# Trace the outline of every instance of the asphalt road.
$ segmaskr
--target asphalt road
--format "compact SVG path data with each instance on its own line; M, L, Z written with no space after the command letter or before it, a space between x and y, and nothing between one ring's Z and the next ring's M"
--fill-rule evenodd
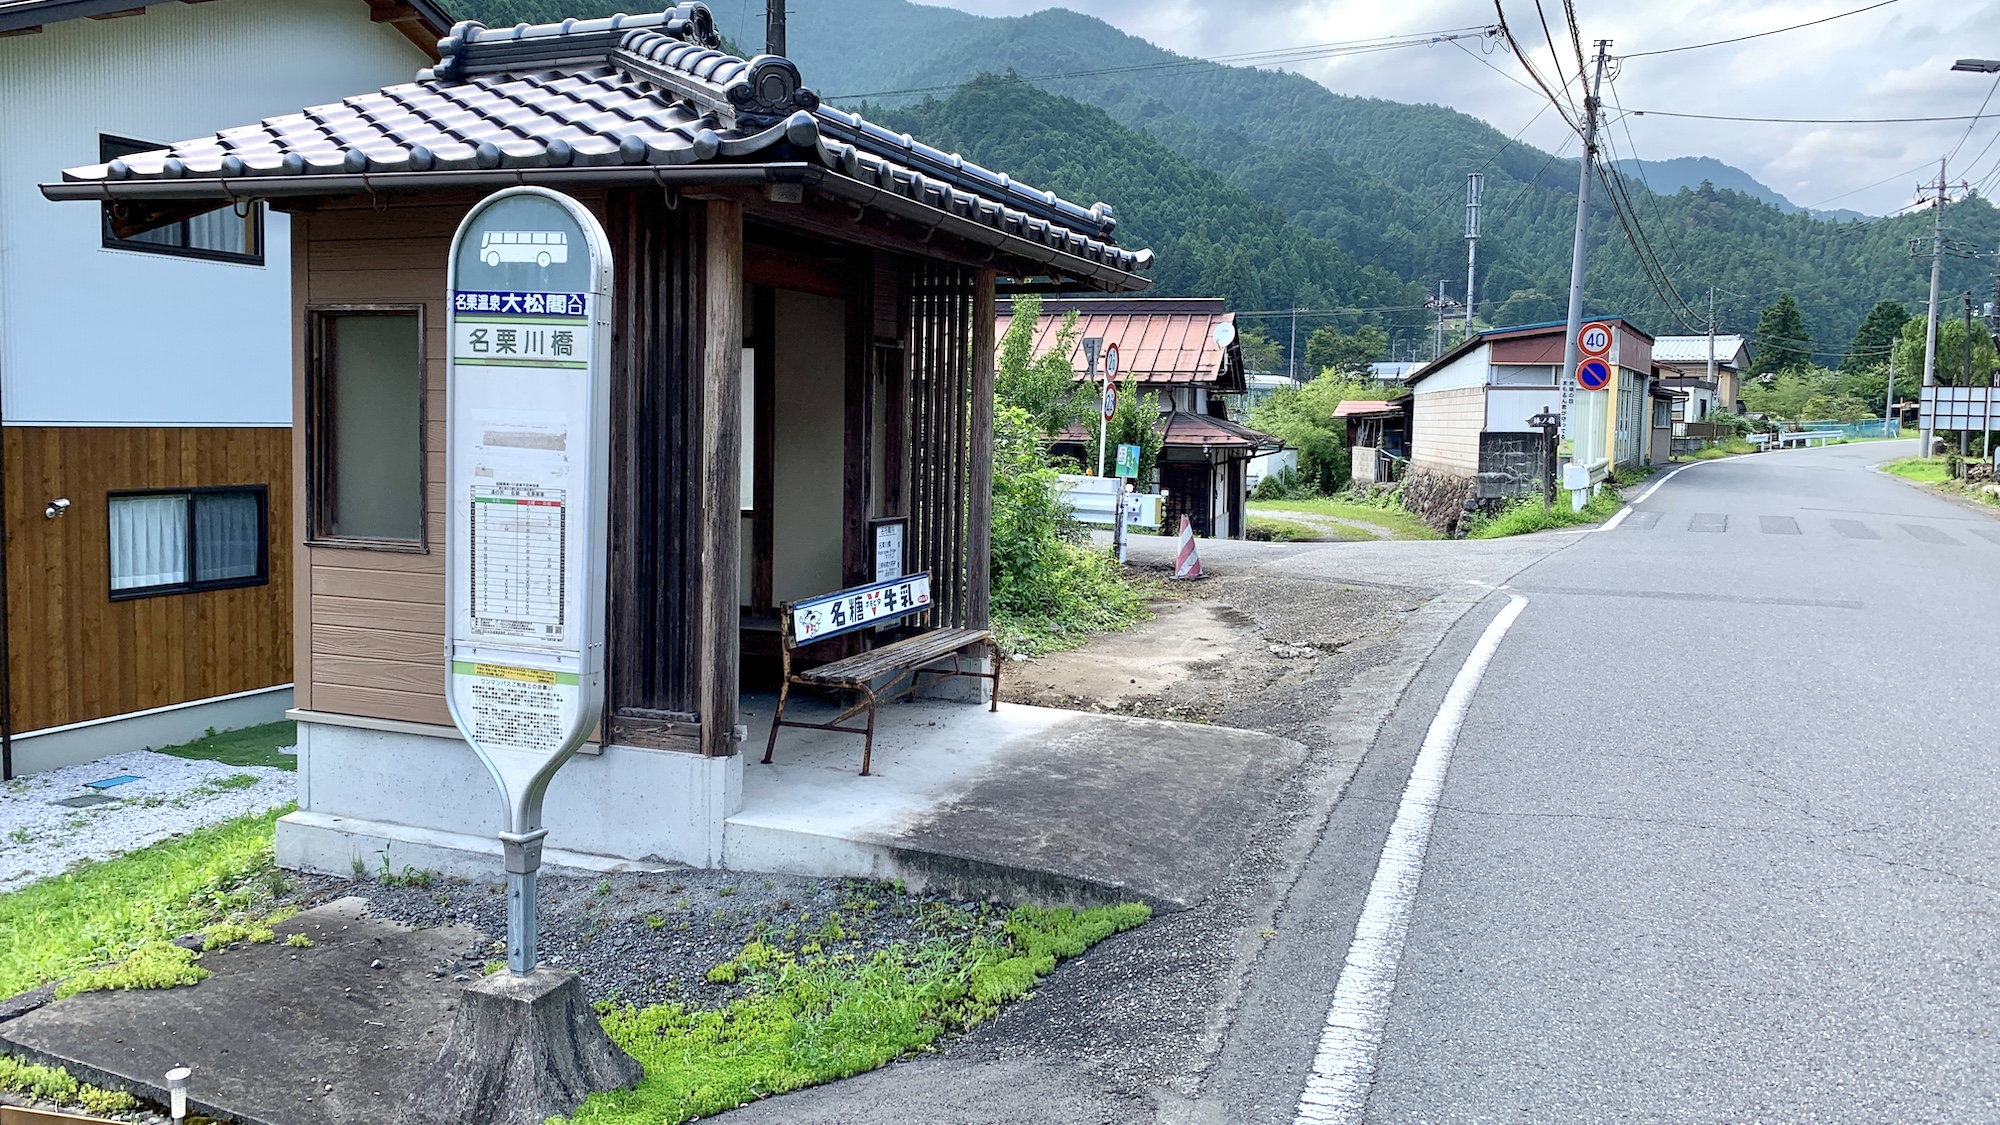
M1867 469L1898 449L1861 444L1698 465L1669 481L1621 523L1525 569L1510 585L1530 603L1502 646L1468 713L1437 815L1384 1038L1366 1121L1972 1122L2000 1120L2000 779L1994 673L2000 629L2000 522Z
M1906 442L1787 452L1695 465L1662 485L1614 530L1477 544L1217 545L1214 565L1311 582L1380 581L1431 593L1395 639L1328 676L1315 720L1279 731L1317 748L1293 801L1258 825L1237 877L1202 904L1107 942L1052 975L1034 998L937 1054L735 1112L743 1122L1291 1124L1378 858L1424 735L1466 653L1510 595L1528 599L1467 709L1415 894L1365 1120L1371 1122L1944 1122L2000 1120L2000 898L2000 776L1990 765L2000 738L1991 673L2000 657L2000 522L1868 469L1914 447Z

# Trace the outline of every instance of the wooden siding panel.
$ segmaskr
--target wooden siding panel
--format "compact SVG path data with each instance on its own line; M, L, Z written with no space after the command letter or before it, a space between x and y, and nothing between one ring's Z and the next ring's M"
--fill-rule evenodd
M438 649L441 653L444 628L444 611L442 601L426 605L387 599L314 595L309 600L308 616L301 620L310 622L312 629L301 628L301 632L311 636L323 625L360 629L405 630L434 634L438 639Z
M292 677L292 436L289 428L8 427L4 432L8 474L10 636L15 730L28 731L288 683ZM191 488L222 485L265 485L269 491L268 582L261 585L113 601L109 589L108 494L115 490ZM42 509L58 496L72 502L66 515L50 521Z

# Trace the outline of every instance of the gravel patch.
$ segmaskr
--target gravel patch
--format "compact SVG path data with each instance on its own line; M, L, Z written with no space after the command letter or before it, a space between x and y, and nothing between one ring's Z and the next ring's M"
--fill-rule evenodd
M27 776L0 786L0 894L63 871L82 861L106 859L203 826L280 805L296 797L296 775L292 771L186 759L144 750ZM98 793L86 783L132 774L136 780L101 791L110 801L86 807L68 807L54 802Z
M827 952L852 954L861 962L899 942L916 943L947 934L962 938L972 925L1003 921L1007 908L900 890L892 883L676 868L662 873L628 873L595 878L543 874L538 881L541 963L577 972L591 999L644 1004L677 1001L698 1009L716 1008L743 994L740 986L710 982L706 974L756 938L790 949L817 939ZM488 960L503 960L506 914L503 878L497 870L493 881L440 880L425 888L316 876L302 878L298 893L309 903L352 894L368 900L370 915L422 927L459 923L480 929L490 943L429 968L435 977L478 976Z

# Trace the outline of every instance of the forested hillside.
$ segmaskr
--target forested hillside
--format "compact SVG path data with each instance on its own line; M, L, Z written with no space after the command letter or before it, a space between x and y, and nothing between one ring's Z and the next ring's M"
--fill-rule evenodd
M1159 292L1222 292L1243 307L1378 308L1315 319L1348 327L1371 320L1406 334L1422 330L1411 298L1444 278L1453 297L1463 291L1462 196L1466 172L1487 174L1485 237L1480 248L1480 320L1497 325L1560 318L1565 300L1577 164L1518 143L1476 118L1445 108L1339 95L1298 74L1190 62L1090 17L1055 8L1019 18L993 19L896 0L799 0L790 9L790 54L821 95L1036 183L1116 205L1125 220L1120 240L1160 250ZM1927 268L1907 255L1906 240L1928 232L1928 215L1835 224L1733 191L1693 189L1655 196L1634 179L1627 185L1643 235L1686 304L1705 314L1708 286L1715 285L1721 330L1749 332L1766 304L1792 292L1820 352L1837 353L1879 298L1918 303L1927 291ZM1644 272L1602 190L1595 197L1587 302L1592 311L1624 313L1662 334L1686 330ZM450 0L455 11L492 24L603 14L622 6L595 0ZM2000 243L2000 215L1980 199L1952 207L1950 236L1984 247ZM723 31L753 49L761 40L762 4L720 2L712 8ZM1954 258L1946 270L1946 292L1993 287L1983 263ZM951 92L976 75L1021 75Z

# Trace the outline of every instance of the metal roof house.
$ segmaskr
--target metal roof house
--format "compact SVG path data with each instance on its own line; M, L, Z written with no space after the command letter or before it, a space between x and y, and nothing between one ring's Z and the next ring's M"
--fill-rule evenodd
M292 236L288 216L253 200L213 196L146 231L114 226L106 202L53 206L36 188L58 168L102 163L170 141L393 81L432 61L450 18L431 0L223 0L194 4L137 0L5 0L0 3L0 392L6 557L0 683L0 765L24 774L281 718L291 702Z
M535 184L568 194L602 221L613 264L606 707L596 746L554 779L547 814L568 826L552 862L589 867L636 861L728 865L727 824L743 793L741 686L777 639L774 606L870 580L874 519L907 518L908 569L932 574L931 625L981 627L987 622L995 301L1003 283L1123 292L1145 289L1150 252L1119 246L1111 207L1074 203L822 104L787 58L724 55L707 8L691 2L664 13L496 29L461 22L440 44L440 62L410 81L69 172L43 189L50 198L109 202L135 228L220 201L261 199L293 216L294 540L303 545L294 589L301 804L278 830L281 863L336 872L380 852L438 870L463 869L490 850L491 784L448 718L443 687L445 314L448 246L463 215L495 188Z
M1698 392L1704 389L1693 383L1680 383L1679 379L1708 381L1708 362L1713 355L1715 372L1711 388L1716 410L1740 411L1742 376L1752 363L1751 350L1745 338L1740 334L1659 337L1654 344L1654 358L1656 362L1678 368L1673 385ZM1688 397L1691 404L1702 402L1707 396L1698 393ZM1686 417L1682 421L1701 421L1706 415L1705 411L1701 417Z
M1243 538L1247 513L1247 465L1256 456L1279 449L1283 443L1230 418L1232 400L1248 391L1242 350L1235 333L1235 318L1222 298L1137 297L1045 298L1034 332L1033 348L1037 355L1057 345L1062 326L1071 312L1078 316L1069 361L1077 379L1088 378L1088 361L1079 341L1092 336L1119 347L1119 381L1160 397L1162 442L1158 485L1167 491L1163 526L1173 529L1185 515L1201 537ZM1059 452L1081 456L1083 435L1080 429L1055 446ZM1012 321L1012 306L1001 307L998 330L1003 335Z
M1597 416L1583 416L1571 407L1577 400L1574 376L1561 370L1567 326L1561 322L1496 329L1471 336L1407 378L1412 395L1410 479L1430 478L1419 490L1467 493L1480 473L1509 473L1516 493L1539 489L1546 473L1540 449L1540 433L1527 420L1545 409L1564 414L1563 441L1589 443L1578 459L1611 467L1644 463L1650 454L1653 415L1649 390L1654 373L1653 338L1621 317L1597 317L1612 328L1613 346L1608 358L1616 374ZM1456 503L1439 503L1428 517L1446 531L1456 520Z

